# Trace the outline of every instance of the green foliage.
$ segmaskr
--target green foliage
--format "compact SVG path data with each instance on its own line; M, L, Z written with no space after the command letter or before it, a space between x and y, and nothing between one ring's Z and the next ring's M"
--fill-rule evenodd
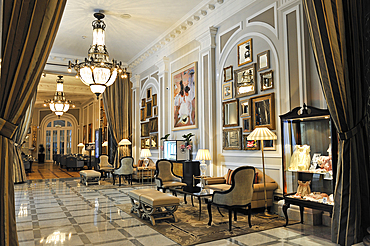
M166 141L170 135L171 134L166 134L165 136L161 138L161 140L165 140Z
M195 135L192 133L187 133L189 134L184 134L182 137L184 138L186 142L190 143L191 142L191 138Z

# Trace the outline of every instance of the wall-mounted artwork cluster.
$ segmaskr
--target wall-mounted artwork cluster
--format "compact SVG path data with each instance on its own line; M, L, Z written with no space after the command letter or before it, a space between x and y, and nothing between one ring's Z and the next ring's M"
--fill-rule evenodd
M158 109L157 94L153 94L152 88L148 88L145 94L145 98L141 99L140 119L141 121L141 149L145 148L158 149Z
M273 70L267 70L271 68L270 59L270 51L266 50L257 54L257 62L253 63L253 48L252 38L237 45L237 59L238 69L234 70L232 65L228 66L223 69L222 97L223 103L222 113L223 115L223 149L228 150L260 150L259 142L247 140L247 135L257 127L267 127L272 130L275 130L275 100L274 93L256 95L259 91L264 92L274 88ZM264 141L264 150L275 150L275 141Z

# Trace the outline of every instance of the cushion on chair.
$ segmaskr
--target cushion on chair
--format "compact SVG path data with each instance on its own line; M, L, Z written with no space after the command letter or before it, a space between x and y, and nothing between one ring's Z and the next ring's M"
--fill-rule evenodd
M162 185L163 188L177 187L181 186L181 187L183 186L187 186L187 184L185 183L173 181L166 181L168 182L163 182Z
M227 184L231 185L231 181L232 183L231 178L233 171L234 170L228 169L228 171L226 175L226 179L225 177L226 181L226 185Z
M145 203L151 206L152 207L157 207L166 206L179 205L180 201L180 199L174 196L154 190L153 189L151 193L144 193L140 195L140 200Z

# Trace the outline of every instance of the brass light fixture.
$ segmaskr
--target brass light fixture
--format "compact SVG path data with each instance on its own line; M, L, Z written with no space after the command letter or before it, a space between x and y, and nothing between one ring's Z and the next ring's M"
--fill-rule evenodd
M94 17L97 19L92 22L93 30L93 43L88 51L88 57L83 62L75 61L75 63L69 62L69 66L68 70L70 73L73 67L76 71L78 76L84 84L88 85L93 93L97 95L99 99L99 95L104 92L106 88L114 83L118 74L120 74L122 78L127 78L127 68L122 66L122 62L114 61L116 60L109 61L109 54L105 45L105 31L106 25L102 19L106 16L102 13L94 13Z
M59 78L56 80L57 84L57 89L52 100L48 100L44 102L44 106L50 105L49 106L50 110L54 112L58 117L62 116L63 114L64 113L68 111L70 107L71 104L73 108L74 106L70 100L66 100L63 90L63 76L56 76Z

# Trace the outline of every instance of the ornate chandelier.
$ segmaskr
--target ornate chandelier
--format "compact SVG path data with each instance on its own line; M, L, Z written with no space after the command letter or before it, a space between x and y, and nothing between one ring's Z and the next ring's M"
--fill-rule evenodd
M56 80L57 84L57 89L52 100L48 100L44 102L44 106L50 105L49 106L50 110L52 111L59 117L69 110L70 106L73 103L70 101L65 99L65 96L63 90L63 76L56 76L59 78ZM71 106L74 107L74 105Z
M93 43L88 51L88 58L85 58L85 61L79 63L76 59L75 63L69 62L69 66L68 70L70 73L73 67L83 83L89 86L92 92L96 94L98 99L100 94L104 92L106 88L114 83L118 73L121 74L121 78L127 78L127 73L126 68L122 68L122 62L118 62L113 59L111 63L109 60L109 55L105 45L105 29L106 25L102 19L106 16L102 13L94 13L94 17L97 19L92 22L93 30Z

